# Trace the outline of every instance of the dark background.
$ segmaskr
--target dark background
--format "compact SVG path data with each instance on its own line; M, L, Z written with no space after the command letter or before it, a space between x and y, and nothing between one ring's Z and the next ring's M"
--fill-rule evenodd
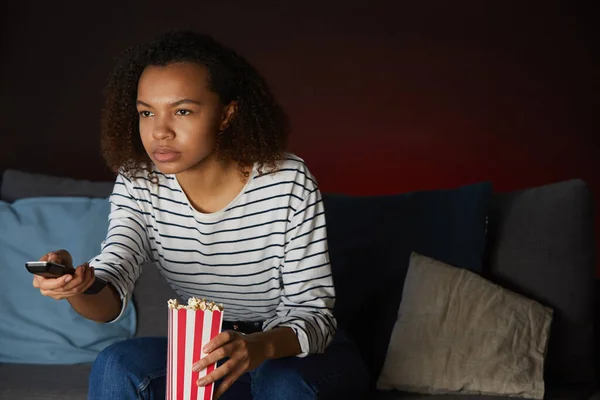
M589 2L475 0L437 1L211 1L150 1L140 2L53 2L33 1L1 6L0 132L2 140L1 170L7 168L94 180L113 179L99 155L98 138L102 90L116 54L124 48L169 27L191 27L210 33L248 58L263 73L293 121L291 150L305 159L324 191L368 195L453 187L490 179L498 191L519 189L577 177L590 183L600 210L600 152L597 113L600 84L598 55L592 33L596 15Z

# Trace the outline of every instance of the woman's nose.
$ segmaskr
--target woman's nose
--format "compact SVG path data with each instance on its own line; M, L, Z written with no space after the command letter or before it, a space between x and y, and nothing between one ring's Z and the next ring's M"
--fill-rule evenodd
M153 138L156 140L161 140L172 139L175 135L175 133L166 121L157 121L157 122L154 127L153 132Z

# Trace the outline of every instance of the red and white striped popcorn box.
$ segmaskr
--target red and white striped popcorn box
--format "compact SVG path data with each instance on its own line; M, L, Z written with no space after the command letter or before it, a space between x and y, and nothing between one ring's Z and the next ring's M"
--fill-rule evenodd
M167 373L167 387L166 400L213 400L214 383L203 387L198 387L196 383L198 379L212 372L215 368L215 364L210 365L202 371L196 373L192 369L193 364L203 356L202 347L221 332L223 317L223 312L218 310L212 311L195 310L183 308L179 309L169 308L168 325L168 350Z

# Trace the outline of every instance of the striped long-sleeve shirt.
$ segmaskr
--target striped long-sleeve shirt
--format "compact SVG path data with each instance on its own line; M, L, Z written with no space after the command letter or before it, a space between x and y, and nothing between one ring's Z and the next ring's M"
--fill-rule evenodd
M279 165L278 172L260 175L255 167L245 186L236 198L222 210L214 213L202 213L192 207L174 175L166 175L156 172L158 182L152 182L146 177L127 178L119 174L110 198L111 206L108 232L100 254L89 262L99 276L109 281L119 293L124 309L132 294L135 282L141 273L141 266L149 262L156 264L167 281L184 300L195 295L224 304L225 320L263 321L263 331L280 326L290 326L297 335L302 352L299 356L322 352L331 340L336 329L336 321L332 314L335 296L328 251L323 202L316 182L302 160L289 154Z

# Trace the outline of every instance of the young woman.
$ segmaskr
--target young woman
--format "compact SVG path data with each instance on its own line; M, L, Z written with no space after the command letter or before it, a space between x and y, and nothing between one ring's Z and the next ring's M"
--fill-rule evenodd
M215 398L294 399L342 399L363 398L368 379L355 347L337 328L333 312L335 294L328 254L323 203L317 183L301 159L285 152L287 120L262 77L242 57L206 36L186 31L171 31L124 53L109 81L102 123L102 150L107 163L118 174L112 196L109 230L100 255L77 268L75 275L55 279L33 278L43 295L67 300L78 313L92 320L104 322L116 320L129 302L142 265L152 261L185 302L191 296L207 298L225 305L225 329L203 351L208 354L193 365L197 371L216 361L219 367L196 384L217 383ZM96 359L90 377L89 399L163 399L165 395L167 338L136 338L107 347ZM110 283L97 295L83 295L97 275ZM58 250L40 258L66 264L73 263L67 250Z

